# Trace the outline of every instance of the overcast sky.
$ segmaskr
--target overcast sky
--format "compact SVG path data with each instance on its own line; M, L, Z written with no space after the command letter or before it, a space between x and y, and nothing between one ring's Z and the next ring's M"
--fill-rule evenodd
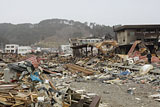
M37 23L42 20L46 19L59 18L79 21L84 22L95 22L99 24L110 25L123 24L121 25L128 24L156 24L160 23L160 0L0 0L0 23L12 23L16 24L19 23Z

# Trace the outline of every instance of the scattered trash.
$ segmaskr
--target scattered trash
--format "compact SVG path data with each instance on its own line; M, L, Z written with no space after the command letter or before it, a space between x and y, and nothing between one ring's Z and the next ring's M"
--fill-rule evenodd
M123 73L123 71L119 74L121 75L129 75L130 73L130 71L128 70L124 71Z
M155 64L159 63L150 64L146 64L146 56L142 56L141 54L145 54L142 49L139 51L134 49L140 42L134 43L127 55L117 54L115 53L115 49L118 45L116 41L106 41L101 43L89 44L89 46L94 47L100 50L101 54L94 56L90 56L79 58L68 56L53 57L50 55L35 56L35 55L19 57L17 59L13 57L8 58L4 56L4 62L0 64L0 70L1 68L0 77L0 104L3 104L5 106L35 106L40 107L38 106L72 107L82 106L89 107L103 107L109 104L101 103L101 97L96 93L88 92L83 90L83 88L79 90L72 88L71 84L72 82L81 83L86 83L93 82L97 83L97 91L98 89L98 85L108 86L106 85L114 85L118 87L127 84L127 87L124 92L129 94L133 96L137 94L135 91L136 88L129 88L128 84L134 83L142 85L150 84L151 86L158 87L157 90L160 89L160 72L159 67ZM148 96L160 102L160 95L158 94ZM111 93L107 89L101 94L110 95ZM133 98L139 101L144 99L138 98L137 96Z
M38 74L37 73L36 71L33 76L33 74L30 75L30 77L32 81L36 81L41 82L41 81Z
M127 90L127 94L128 93L132 95L134 94L134 90L137 88L130 88Z
M140 70L140 75L144 75L148 73L152 68L153 70L153 65L147 64L143 66L142 66Z
M134 98L139 101L142 99L138 98Z

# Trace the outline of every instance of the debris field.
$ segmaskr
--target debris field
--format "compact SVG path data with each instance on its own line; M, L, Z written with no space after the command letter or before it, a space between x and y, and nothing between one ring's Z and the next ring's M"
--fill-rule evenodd
M142 42L135 42L132 46L130 50L127 55L121 54L116 54L114 50L117 45L110 43L111 47L103 47L102 45L109 43L107 42L98 44L94 44L97 49L98 47L102 54L95 55L93 56L92 54L85 57L63 56L56 56L52 54L45 54L41 55L31 54L24 56L17 55L13 54L2 54L0 58L0 106L3 107L9 106L16 107L58 107L159 107L160 102L160 61L158 56L152 56L152 63L148 63L146 51L140 51L135 49L136 45Z

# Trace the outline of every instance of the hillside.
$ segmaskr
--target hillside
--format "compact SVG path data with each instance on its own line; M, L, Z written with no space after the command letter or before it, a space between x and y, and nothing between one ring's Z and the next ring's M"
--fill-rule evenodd
M0 24L0 42L4 44L7 43L16 43L22 45L30 45L36 43L41 46L46 47L56 47L61 44L65 44L67 43L69 38L72 37L76 38L77 37L85 37L91 35L98 36L111 35L111 38L115 36L114 35L112 27L101 25L100 25L93 23L86 23L88 22L82 23L77 21L61 19L51 19L47 20L44 20L40 22L37 24L32 24L28 23L20 24L14 25L16 24L4 23Z

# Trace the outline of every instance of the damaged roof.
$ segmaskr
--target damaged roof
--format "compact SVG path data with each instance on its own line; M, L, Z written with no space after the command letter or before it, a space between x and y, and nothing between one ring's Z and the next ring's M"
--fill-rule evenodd
M152 29L160 29L160 24L156 24L152 25L125 25L118 27L113 26L115 27L113 27L115 32L116 32L127 29L149 29L147 28Z

